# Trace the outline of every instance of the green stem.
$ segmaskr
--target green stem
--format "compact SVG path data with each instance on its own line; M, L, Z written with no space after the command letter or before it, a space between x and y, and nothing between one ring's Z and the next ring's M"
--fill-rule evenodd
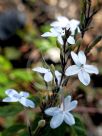
M24 107L25 114L27 127L29 136L32 136L31 127L30 128L30 123L29 119L27 115L27 109Z

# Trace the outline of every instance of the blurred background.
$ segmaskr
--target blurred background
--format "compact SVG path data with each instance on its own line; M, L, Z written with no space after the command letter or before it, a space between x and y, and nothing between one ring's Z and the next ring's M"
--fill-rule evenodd
M0 102L0 136L27 136L26 131L22 131L25 129L24 111L23 113L22 108L19 104L13 105L15 104L10 104L2 103L2 100L5 96L5 90L9 88L13 88L19 90L27 91L31 93L31 99L36 101L37 106L46 94L46 91L44 87L44 83L42 82L42 78L35 73L34 74L30 68L42 65L44 58L48 65L53 64L58 68L59 68L60 59L58 47L57 49L56 44L56 38L50 38L46 39L41 37L41 34L49 30L51 21L54 21L57 16L62 15L67 17L70 19L74 18L80 20L80 7L79 0L0 0ZM88 61L94 64L98 67L100 71L100 75L92 75L92 79L91 84L87 87L83 86L76 78L73 84L71 79L67 86L68 86L67 91L72 93L74 98L77 95L82 95L79 101L79 107L77 111L80 115L84 123L87 130L87 136L102 136L102 42L99 42L96 47L92 49L88 56ZM86 33L84 37L83 48L87 46L96 36L102 34L102 0L92 0L92 8L100 7L100 11L95 15L91 24L92 29ZM29 117L32 123L35 117L34 113L38 112L39 108L33 111L29 110ZM42 91L45 90L45 93Z

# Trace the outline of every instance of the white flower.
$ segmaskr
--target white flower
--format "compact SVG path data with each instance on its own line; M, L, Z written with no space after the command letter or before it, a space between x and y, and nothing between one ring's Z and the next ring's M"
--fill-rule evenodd
M61 28L52 28L51 27L50 32L46 32L40 36L45 37L57 37L58 42L62 45L63 45L63 38L62 38L65 34L65 30L64 30Z
M44 74L44 80L47 82L49 82L53 80L53 76L50 70L51 69L47 69L42 67L35 67L37 68L33 68L32 70L38 72L42 74ZM55 76L59 85L60 82L61 76L61 73L59 71L55 70Z
M74 19L70 20L67 18L63 16L58 16L57 19L57 21L55 21L52 23L51 24L52 27L56 27L65 28L67 30L70 28L71 33L73 36L77 27L78 31L79 33L80 31L80 30L78 26L80 23L79 21Z
M60 107L51 107L45 110L45 114L50 115L48 116L52 116L52 118L50 122L50 127L54 129L55 128L59 127L63 122L64 120L69 126L70 124L70 126L75 124L75 120L73 116L70 112L72 110L76 108L78 102L75 100L71 101L71 96L67 96L64 100L64 101L61 105Z
M78 56L76 53L72 52L71 53L72 58L75 64L76 65L69 66L66 70L65 75L67 76L71 76L77 74L78 74L78 77L79 79L83 84L87 86L90 82L90 75L88 74L94 74L92 73L98 74L99 72L97 68L95 66L91 65L87 65L86 62L86 57L83 51L79 51Z
M40 36L45 37L57 37L58 42L62 45L64 44L63 40L63 36L65 36L65 30L62 30L64 29L57 27L53 27L55 28L51 28L50 31L51 32L46 32ZM67 40L67 42L71 44L75 44L75 41L73 37L71 36L69 36Z
M29 94L28 92L23 92L22 90L19 94L16 90L12 89L9 89L4 92L9 96L5 98L4 97L3 102L19 102L26 107L29 107L34 108L35 106L34 102L26 98L30 95Z
M44 74L44 79L47 83L48 82L52 81L53 77L52 73L51 73L50 69L48 69L41 67L35 67L37 68L33 68L32 70L38 72L42 74Z
M63 16L58 16L57 19L57 21L55 21L52 23L51 24L52 27L57 27L66 28L67 30L71 27L69 26L70 22L69 19Z

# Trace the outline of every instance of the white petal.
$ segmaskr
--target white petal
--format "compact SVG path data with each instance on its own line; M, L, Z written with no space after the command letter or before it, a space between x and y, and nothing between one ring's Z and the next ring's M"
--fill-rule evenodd
M68 109L69 105L71 101L71 96L69 94L66 98L65 96L64 103L65 109Z
M94 74L92 73L98 74L99 72L99 70L97 69L98 68L92 65L84 65L84 67L85 71L91 74Z
M71 54L73 60L76 65L81 66L81 64L77 55L77 54L72 51Z
M62 45L64 44L63 40L64 39L60 36L57 37L58 42Z
M75 120L72 114L68 112L65 112L64 119L65 122L69 125L70 125L70 126L75 124Z
M73 65L71 66L70 66L66 69L65 74L66 76L70 76L73 75L78 74L79 70L80 72L80 67L76 66L78 65Z
M30 100L23 97L19 100L20 103L26 107L29 107L34 108L35 106L34 102Z
M79 25L80 21L73 19L71 21L70 19L70 24L73 29L77 29L75 28Z
M75 44L75 39L71 36L69 36L69 38L67 40L68 43L71 44Z
M81 64L85 64L86 62L86 57L83 51L79 51L78 56L79 60Z
M32 70L40 73L47 73L48 71L48 69L41 67L35 67L37 68L33 68Z
M28 92L24 92L22 91L18 94L22 97L26 97L25 98L29 97L29 93Z
M62 124L64 117L63 112L58 114L54 116L53 116L50 122L50 127L54 129L58 127Z
M55 22L51 23L51 26L56 27L62 27L63 28L68 26L69 25L69 21L68 18L67 18L63 16L58 16L57 19L59 21L53 21Z
M69 108L65 110L70 111L76 108L78 103L78 101L74 100L73 101L69 103L68 107Z
M17 102L19 100L13 97L7 97L5 98L1 101L6 102Z
M45 37L56 37L57 36L56 33L48 32L45 33L40 36Z
M57 79L58 84L60 84L61 77L61 73L59 71L55 70L55 75Z
M70 29L72 33L73 36L77 27L78 29L78 26L80 22L78 20L72 19L70 22Z
M57 77L61 76L61 73L59 71L55 70L55 76Z
M50 30L52 34L56 37L57 37L59 33L57 32L63 30L60 28L51 28Z
M12 89L9 89L4 92L7 94L7 95L13 97L11 96L18 95L18 92L16 90Z
M86 70L82 70L78 73L78 77L81 82L85 85L87 86L90 82L90 77L88 73L86 72L84 71Z
M48 116L53 116L59 113L60 112L60 108L56 107L52 107L50 108L49 108L45 110L45 114L50 115Z
M47 83L48 82L52 81L53 77L51 72L50 71L46 73L45 72L44 79Z
M57 19L58 21L62 22L62 20L65 24L65 22L68 23L69 23L69 21L67 17L62 16L58 16Z
M51 26L54 27L61 27L61 23L57 21L55 21L51 23Z

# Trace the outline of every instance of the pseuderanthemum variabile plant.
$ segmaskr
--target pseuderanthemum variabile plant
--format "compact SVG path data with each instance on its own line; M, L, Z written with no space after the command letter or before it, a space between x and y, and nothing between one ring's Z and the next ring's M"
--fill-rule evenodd
M34 132L34 136L40 136L41 128L41 126L45 127L50 122L50 126L52 129L56 129L58 127L64 122L68 125L71 126L75 124L75 120L74 115L70 112L76 108L77 108L78 102L77 100L72 100L71 91L69 96L64 98L64 93L65 89L67 94L67 85L71 76L76 75L78 75L78 79L86 86L89 85L90 81L90 74L98 74L99 72L100 71L96 67L92 65L86 64L86 57L87 55L90 51L102 38L102 36L96 39L84 49L80 48L83 44L82 42L86 31L90 29L89 25L91 24L92 18L95 13L96 12L90 13L93 10L90 10L91 7L90 0L88 0L88 4L85 0L83 0L84 7L81 12L81 19L80 21L75 19L69 19L63 16L58 16L56 21L52 22L50 25L51 27L49 32L46 32L40 36L45 37L56 37L56 38L58 42L57 47L59 48L60 52L60 60L59 71L56 66L57 65L54 66L46 64L46 67L34 67L32 70L39 73L43 76L44 82L45 80L46 90L45 88L41 88L44 92L44 89L47 91L46 96L43 96L43 99L40 105L41 116L44 121L40 121L39 125L36 128ZM3 102L20 102L23 106L28 107L35 108L35 103L32 101L28 99L29 94L30 93L21 91L20 93L13 89L9 89L4 92L9 96L5 98L4 97ZM29 136L33 136L31 134L31 129L27 129L29 130ZM46 116L52 116L51 120ZM44 123L42 126L41 122L43 122ZM81 50L79 49L83 49L83 51ZM28 126L30 128L29 123ZM78 98L78 96L75 97ZM45 124L47 121L46 125ZM79 134L74 134L77 135Z

